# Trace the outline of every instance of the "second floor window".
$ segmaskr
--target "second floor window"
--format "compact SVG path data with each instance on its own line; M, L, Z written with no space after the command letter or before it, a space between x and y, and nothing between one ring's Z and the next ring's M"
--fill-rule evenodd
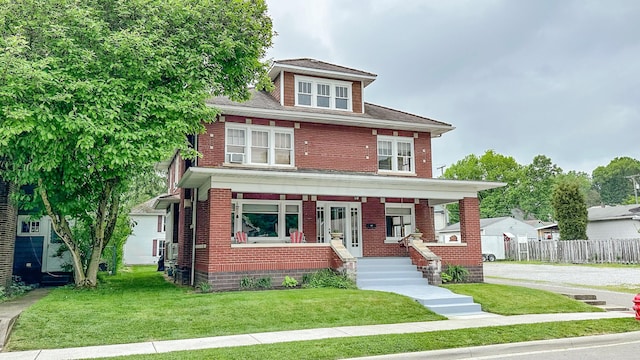
M320 108L342 110L351 110L351 83L343 81L316 78L300 76L295 76L296 88L295 105Z
M383 171L409 173L415 173L414 164L413 143L413 139L404 137L390 136L378 136L378 170Z
M285 166L293 166L294 162L293 149L293 129L272 127L255 125L244 125L235 124L227 126L226 133L226 140L225 163Z

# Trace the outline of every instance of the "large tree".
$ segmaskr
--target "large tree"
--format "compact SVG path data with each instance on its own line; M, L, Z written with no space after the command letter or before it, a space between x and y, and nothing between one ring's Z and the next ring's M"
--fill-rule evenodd
M487 150L483 155L479 157L473 154L467 156L447 169L444 174L444 178L450 179L506 182L508 186L479 192L480 206L480 213L481 217L488 217L509 216L512 210L515 206L515 199L513 190L520 179L522 168L513 157L505 156L497 153L493 150ZM451 223L459 221L458 204L448 205L450 219Z
M136 170L168 157L175 148L187 150L186 135L203 131L202 122L214 121L216 111L205 105L205 98L214 95L226 95L237 101L249 98L248 84L267 84L267 64L261 60L272 41L272 27L264 1L224 0L0 0L0 150L0 157L5 157L8 164L0 176L19 185L36 185L34 198L51 218L55 230L71 251L76 286L95 287L100 256L113 234L120 207L121 197ZM81 249L72 231L72 223L83 223L90 231L89 261L83 265Z
M597 189L604 204L611 205L623 204L629 198L634 195L633 181L626 177L640 175L640 161L629 157L619 157L614 159L607 166L600 166L595 169L592 174L593 182L593 186Z
M554 189L552 201L555 213L555 218L557 222L560 233L560 240L587 240L586 230L588 214L584 197L582 193L578 182L570 180L565 180L558 183Z
M551 159L543 155L536 155L533 160L532 163L524 167L521 180L516 189L519 207L523 212L524 217L527 218L532 215L536 218L545 221L550 221L553 217L553 208L551 202L552 192L556 177L562 173L562 169L555 164L552 163Z

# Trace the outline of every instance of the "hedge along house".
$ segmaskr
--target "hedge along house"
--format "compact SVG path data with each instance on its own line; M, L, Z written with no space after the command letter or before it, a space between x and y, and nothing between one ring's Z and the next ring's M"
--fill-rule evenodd
M440 261L467 267L473 281L483 281L480 240L478 191L503 186L499 183L432 179L431 141L454 129L450 124L365 102L365 90L376 78L375 74L310 59L274 61L270 74L274 86L273 91L253 91L251 100L240 104L223 97L211 98L208 103L222 112L215 123L206 124L206 132L188 139L203 157L185 161L177 154L162 165L169 173L169 194L156 200L155 207L167 210L167 243L177 243L177 266L184 283L196 284L207 282L219 290L237 288L242 277L272 277L276 285L286 275L300 279L303 274L326 268L346 271L355 278L358 259L364 257L411 257L414 264L424 271L438 272ZM453 202L460 204L461 242L454 244L436 243L433 206ZM411 241L405 249L397 242L418 228L423 233L422 240ZM302 243L290 242L297 230L305 235Z

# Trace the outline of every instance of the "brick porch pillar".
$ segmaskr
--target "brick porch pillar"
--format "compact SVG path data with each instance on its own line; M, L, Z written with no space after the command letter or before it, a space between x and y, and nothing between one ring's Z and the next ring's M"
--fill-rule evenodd
M231 231L232 193L231 189L209 188L208 231L209 233L207 246L207 250L209 254L208 273L221 271L217 267L221 262L221 260L226 259L231 253ZM237 216L236 221L241 221L241 217Z
M468 268L470 275L469 280L475 282L484 282L481 244L480 225L479 202L477 198L466 197L459 201L460 223L461 241L467 244L465 252L463 265Z

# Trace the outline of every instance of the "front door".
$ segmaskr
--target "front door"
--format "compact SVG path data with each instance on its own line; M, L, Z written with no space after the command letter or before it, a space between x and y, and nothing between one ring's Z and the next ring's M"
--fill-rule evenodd
M341 233L343 244L353 257L362 257L361 220L361 208L360 203L336 202L318 202L316 211L317 239L318 242L330 242L332 233Z

